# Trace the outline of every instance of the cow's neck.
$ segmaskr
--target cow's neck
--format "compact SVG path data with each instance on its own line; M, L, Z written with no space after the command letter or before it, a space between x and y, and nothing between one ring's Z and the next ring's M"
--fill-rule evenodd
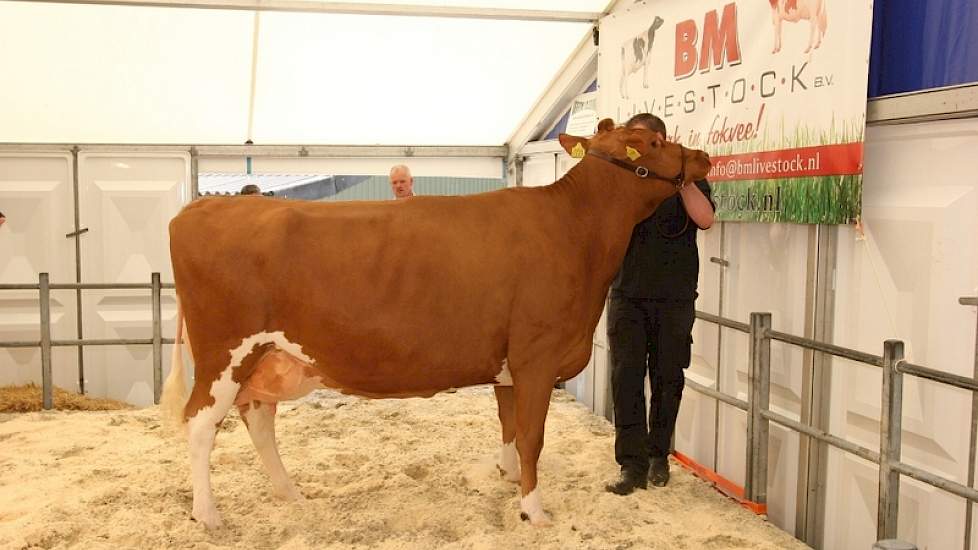
M581 161L564 176L551 186L552 192L563 198L562 202L569 211L565 218L569 235L578 235L582 253L587 255L588 269L595 270L595 282L604 289L597 289L606 292L624 257L634 226L649 216L673 191L668 184L647 180L639 180L627 171L596 158L588 158Z

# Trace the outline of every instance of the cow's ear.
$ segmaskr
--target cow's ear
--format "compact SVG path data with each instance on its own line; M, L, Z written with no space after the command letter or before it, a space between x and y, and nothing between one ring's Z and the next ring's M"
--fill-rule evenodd
M605 118L599 122L597 129L598 129L598 132L605 132L613 130L615 127L614 121L610 118Z
M584 155L589 145L589 140L586 138L561 133L558 137L559 142L568 154L575 158L583 158Z

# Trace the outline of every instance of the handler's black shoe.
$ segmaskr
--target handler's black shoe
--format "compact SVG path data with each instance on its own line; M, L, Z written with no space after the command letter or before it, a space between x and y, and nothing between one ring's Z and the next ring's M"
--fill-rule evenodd
M648 477L654 486L658 487L662 487L666 485L670 478L669 463L667 457L651 457L650 461L651 463Z
M643 473L634 471L630 469L623 469L617 480L605 486L606 490L615 494L624 496L632 493L637 489L647 489L647 481L646 477Z

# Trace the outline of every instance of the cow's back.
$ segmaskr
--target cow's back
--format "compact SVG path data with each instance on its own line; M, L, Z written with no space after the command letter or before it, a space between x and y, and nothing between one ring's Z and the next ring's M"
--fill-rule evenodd
M412 392L435 386L461 386L492 381L506 355L509 312L519 269L511 252L511 228L502 206L493 207L493 201L506 200L507 193L489 194L477 197L419 197L397 202L314 203L253 197L220 197L199 200L185 208L171 223L171 251L176 285L187 317L188 331L195 350L206 347L207 358L217 364L248 336L282 330L289 341L299 344L332 381L363 393ZM411 380L403 380L406 367L415 372Z

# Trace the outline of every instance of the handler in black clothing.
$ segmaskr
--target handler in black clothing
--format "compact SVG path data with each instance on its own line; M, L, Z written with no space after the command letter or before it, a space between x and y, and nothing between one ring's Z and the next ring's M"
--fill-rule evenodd
M668 455L684 385L684 370L690 363L694 310L699 264L696 236L697 229L707 229L714 223L714 207L708 182L703 180L684 185L677 194L665 200L653 214L635 227L623 264L612 286L608 323L608 332L612 364L612 386L616 430L615 455L621 469L621 476L605 489L620 495L628 495L637 488L646 488L649 480L656 486L664 486L669 480ZM654 115L643 113L634 116L625 125L629 127L645 127L666 137L664 122ZM647 373L650 381L651 399L647 425L644 386Z

